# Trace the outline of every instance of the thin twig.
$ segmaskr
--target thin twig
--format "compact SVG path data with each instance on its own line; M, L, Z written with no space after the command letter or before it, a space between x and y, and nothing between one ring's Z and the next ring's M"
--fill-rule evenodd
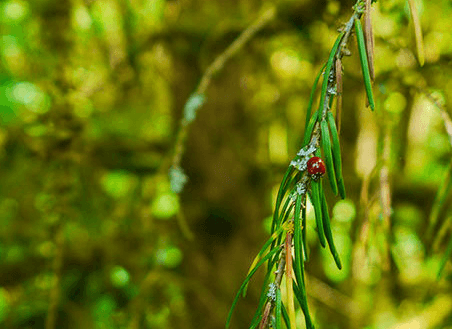
M345 50L350 36L353 30L355 18L360 19L364 12L362 0L358 0L354 7L354 13L346 24L343 30L344 34L335 55L335 61L339 60L345 55L349 52ZM329 100L332 93L328 92L327 91L325 99L324 106L322 110L322 118L325 117L329 107ZM329 79L328 81L327 90L334 90L335 85L336 83L336 79ZM335 76L336 65L333 65L332 70L333 72L332 76Z
M439 109L440 113L442 119L447 133L449 138L449 142L452 147L452 121L447 111L444 107L432 94L421 88L417 88L418 92L423 94ZM441 207L440 205L441 201L437 201L438 197L445 194L448 187L448 182L446 185L444 180L440 187L437 195L435 199L434 205L431 212L429 220L429 226L427 232L427 236L430 238L437 223L438 218ZM450 178L452 166L452 162L451 162L447 171L445 178L447 180L451 179ZM443 231L444 230L440 230L441 236ZM438 241L438 235L435 240ZM435 241L433 247L435 250Z
M213 76L223 68L227 60L233 56L259 31L276 16L276 8L273 6L268 9L258 18L244 31L240 35L223 53L219 55L207 69L202 77L200 82L194 93L198 95L204 95L208 87ZM184 152L184 143L188 131L189 123L184 116L180 123L180 128L176 139L174 155L172 161L172 168L179 168L182 156Z
M286 238L286 294L288 306L289 319L291 326L296 326L295 313L295 308L293 294L293 288L292 273L293 269L292 256L292 248L293 232L288 232Z
M267 302L267 304L265 306L261 321L259 325L259 329L266 329L268 328L268 324L270 320L270 315L273 310L274 306L274 303L270 302ZM280 288L275 288L278 289Z
M372 28L371 13L371 0L366 0L365 7L366 11L365 20L365 24L366 48L368 60L370 75L371 79L373 80L375 79L374 62L374 36Z
M428 222L429 222L427 230L427 238L431 240L433 232L436 227L439 217L444 205L445 205L445 201L451 186L452 168L452 162L451 160L448 167L446 170L435 197L430 214ZM435 235L435 241L442 238L441 236L444 228L440 228L439 232ZM435 242L432 244L434 245L433 249L435 250Z
M64 244L65 240L64 235L64 225L62 223L57 229L55 239L55 247L56 253L53 262L52 266L53 272L52 287L50 293L49 303L45 326L45 329L54 329L56 324L58 306L60 298L62 267L64 255Z
M414 0L408 0L409 5L414 28L416 45L418 57L418 59L420 66L423 66L425 61L424 48L423 38L421 25L419 17L416 6L414 2Z
M371 179L371 175L369 174L364 177L362 184L360 195L360 199L361 209L363 209L363 215L362 224L360 232L359 237L360 242L365 246L367 244L367 240L369 235L369 187Z
M341 42L338 48L337 54L337 58L341 58L349 52L345 50L349 39L353 31L354 24L355 18L360 19L363 14L363 9L360 7L362 6L361 1L358 0L355 6L355 10L353 14L348 21L345 26L344 29L345 32Z
M363 213L362 225L360 231L359 236L359 240L362 245L367 249L370 228L369 213L370 209L375 202L378 198L378 193L374 193L373 195L369 196L369 192L371 181L377 174L381 167L381 161L378 161L370 173L364 177L362 184L360 195L360 203Z
M322 303L352 319L360 318L365 312L363 308L358 303L348 296L330 286L324 282L316 278L316 277L305 274L308 285L306 285L310 287L307 291L308 294Z
M182 233L187 240L192 241L194 240L194 235L190 228L188 224L185 216L181 209L179 211L176 216L178 223Z
M383 227L387 239L389 238L389 235L391 223L391 198L390 173L390 158L392 137L391 134L391 127L385 127L384 135L382 160L383 162L382 166L380 170L380 196L382 211L383 223ZM389 251L388 240L385 241L383 260L384 258L383 267L385 270L389 270L390 263L389 260Z
M267 10L234 41L225 51L216 58L212 64L208 67L203 76L199 85L195 92L197 94L204 94L211 80L213 75L220 71L223 67L228 59L229 59L233 56L260 30L270 21L276 16L276 10L273 6Z
M342 102L343 82L342 73L342 62L340 58L339 57L336 61L335 70L337 90L336 91L337 95L336 106L336 122L337 132L340 136L341 126L342 104Z
M280 289L282 279L285 272L286 262L286 258L287 250L288 249L284 248L281 254L279 262L277 271L275 272L276 274L273 284L275 285L275 289ZM268 328L269 321L270 319L269 315L273 312L273 310L275 307L275 301L271 299L269 299L266 303L264 310L264 313L259 325L259 329L264 328ZM290 254L292 253L289 250ZM286 246L286 244L283 245Z
M443 241L446 236L447 232L449 231L452 226L452 216L450 216L445 219L437 233L434 240L432 246L433 244L432 248L434 252L438 252L440 245Z

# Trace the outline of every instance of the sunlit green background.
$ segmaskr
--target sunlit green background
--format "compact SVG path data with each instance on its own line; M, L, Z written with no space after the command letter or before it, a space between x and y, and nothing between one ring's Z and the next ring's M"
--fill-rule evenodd
M310 89L341 27L349 19L354 1L314 0L60 0L10 0L0 2L0 238L0 328L223 328L229 307L252 261L268 236L269 222L277 188L289 162L300 147ZM408 3L402 0L380 0L374 4L373 20L376 43L376 114L366 109L364 89L354 37L350 42L351 56L344 59L344 98L341 139L347 199L341 201L327 194L336 242L345 267L338 272L329 253L318 246L312 208L308 208L310 261L306 264L308 299L318 329L405 329L452 328L452 267L449 262L439 282L435 277L450 234L452 208L445 206L434 229L443 235L435 245L425 234L435 195L451 160L451 145L440 113L425 92L447 107L452 99L452 4L449 0L416 1L423 26L426 64L419 67ZM189 180L180 196L172 192L167 175L184 104L210 63L271 4L279 14L215 75L206 93L206 101L190 128L181 164ZM246 329L257 306L263 272L258 274L250 286L248 296L239 303L231 326ZM385 145L389 147L389 173L391 212L389 227L382 216L380 172ZM298 310L299 328L304 328L303 314Z

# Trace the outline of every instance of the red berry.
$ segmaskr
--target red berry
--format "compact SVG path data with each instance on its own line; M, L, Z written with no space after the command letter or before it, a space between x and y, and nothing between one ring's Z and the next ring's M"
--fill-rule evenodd
M319 157L314 156L309 159L307 163L307 170L309 175L315 180L319 179L319 178L325 174L326 169L324 161Z

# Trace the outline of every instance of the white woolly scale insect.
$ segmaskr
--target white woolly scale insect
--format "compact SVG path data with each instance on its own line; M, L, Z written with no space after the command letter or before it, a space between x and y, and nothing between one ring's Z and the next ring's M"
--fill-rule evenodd
M316 143L316 138L314 137L310 144L306 145L304 148L300 149L298 153L297 152L297 157L301 157L300 158L292 160L290 164L290 165L294 167L300 171L305 171L307 168L307 161L308 161L310 157L309 156L317 150Z
M298 159L296 160L292 160L290 164L290 165L294 167L300 171L303 171L307 169L307 163L308 159L303 157L303 158Z
M269 284L269 289L267 293L267 297L274 301L276 301L276 292L277 288L276 284L272 282L272 283Z
M316 150L315 144L311 143L309 144L300 150L297 154L299 156L308 156L310 154L314 153Z
M306 193L306 184L303 182L299 182L296 187L296 192L298 195L302 195Z

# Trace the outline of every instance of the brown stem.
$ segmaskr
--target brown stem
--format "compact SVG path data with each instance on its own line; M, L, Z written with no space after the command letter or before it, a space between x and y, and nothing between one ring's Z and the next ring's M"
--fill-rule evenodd
M280 289L281 282L284 274L285 272L286 265L286 261L287 257L285 255L287 254L286 243L284 244L285 248L281 254L280 259L276 273L275 280L274 278L273 284L275 284L276 288L276 289ZM269 315L271 314L275 306L275 304L274 300L270 299L266 302L263 315L259 325L259 329L264 329L268 328L270 317ZM268 311L268 313L265 312Z
M374 65L374 37L372 28L371 15L371 0L366 0L365 7L366 11L365 20L365 27L366 47L370 76L372 80L372 82L375 78Z

